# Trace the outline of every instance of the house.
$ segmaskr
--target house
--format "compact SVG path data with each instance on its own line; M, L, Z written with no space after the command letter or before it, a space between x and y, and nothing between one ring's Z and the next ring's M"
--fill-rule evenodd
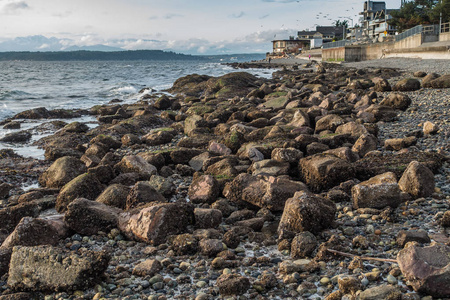
M364 11L359 14L363 16L360 20L363 30L363 36L373 39L386 36L395 34L396 30L393 26L389 25L388 22L392 17L390 14L395 9L386 9L386 3L383 1L364 1Z
M289 39L281 40L274 40L272 41L273 45L273 53L277 55L292 54L296 54L300 53L303 48L307 45L303 40L294 39L294 37L290 37Z
M315 31L299 31L297 35L297 39L303 41L312 48L317 48L321 47L323 43L330 42L334 40L339 40L343 37L345 29L343 26L336 27L332 26L317 26Z

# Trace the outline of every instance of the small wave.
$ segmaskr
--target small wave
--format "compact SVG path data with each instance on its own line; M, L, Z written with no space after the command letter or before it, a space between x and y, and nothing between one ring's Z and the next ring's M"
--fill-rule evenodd
M136 93L137 91L137 89L133 86L123 86L125 87L121 87L112 89L112 92L116 94L127 94Z
M9 98L18 99L20 100L27 96L32 95L28 93L23 91L17 90L0 90L0 100L9 99Z

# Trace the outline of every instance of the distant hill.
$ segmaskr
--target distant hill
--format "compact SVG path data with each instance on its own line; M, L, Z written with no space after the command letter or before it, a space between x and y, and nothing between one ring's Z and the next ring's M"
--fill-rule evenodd
M0 52L0 61L24 60L25 61L74 61L99 60L103 61L114 60L191 60L206 60L206 57L196 56L181 54L169 51L155 50L116 51L115 52L95 51L87 51L84 50L80 51L35 52Z
M100 51L105 52L120 51L124 51L124 49L116 47L114 47L98 44L99 45L87 46L71 46L61 51Z

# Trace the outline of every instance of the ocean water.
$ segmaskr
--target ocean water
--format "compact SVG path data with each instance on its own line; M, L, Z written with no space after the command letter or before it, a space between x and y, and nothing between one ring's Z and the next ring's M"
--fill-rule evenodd
M33 108L42 107L49 109L89 108L95 105L107 103L113 99L119 99L128 104L137 101L143 96L138 92L144 88L150 88L158 92L171 87L174 81L180 77L195 73L213 76L220 76L237 70L216 62L190 61L78 61L56 62L11 61L9 62L0 62L0 121L13 116L19 112ZM11 148L22 155L42 158L43 152L30 146L31 142L27 144L15 144L0 143L0 149ZM31 129L50 120L39 120L33 121L25 120L20 130ZM271 77L272 71L267 70L250 69L246 71L258 76L267 78ZM95 119L87 117L81 121L88 123L91 127L95 126ZM0 125L0 137L1 137L15 130L4 130ZM33 141L43 136L33 134ZM70 123L75 120L64 120Z

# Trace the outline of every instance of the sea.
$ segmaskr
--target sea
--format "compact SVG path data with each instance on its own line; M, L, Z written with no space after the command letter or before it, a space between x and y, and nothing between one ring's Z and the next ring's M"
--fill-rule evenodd
M173 85L176 79L191 74L219 76L232 72L242 71L223 64L225 61L190 61L181 60L177 61L42 61L8 61L0 62L0 122L22 111L43 106L49 110L56 109L66 109L89 108L95 105L105 104L114 99L122 100L122 103L132 103L140 100L144 93L162 93ZM0 149L11 148L20 155L42 159L44 151L31 145L34 141L52 133L32 131L38 126L52 120L18 120L22 122L20 130L30 130L33 134L33 138L29 143L21 144L0 143ZM273 70L263 69L246 69L245 71L260 77L271 78ZM85 123L92 127L98 126L93 116L86 116L81 119L62 120L67 122L80 121ZM10 129L6 130L0 125L0 138L14 131ZM145 92L141 92L144 88L148 88Z

